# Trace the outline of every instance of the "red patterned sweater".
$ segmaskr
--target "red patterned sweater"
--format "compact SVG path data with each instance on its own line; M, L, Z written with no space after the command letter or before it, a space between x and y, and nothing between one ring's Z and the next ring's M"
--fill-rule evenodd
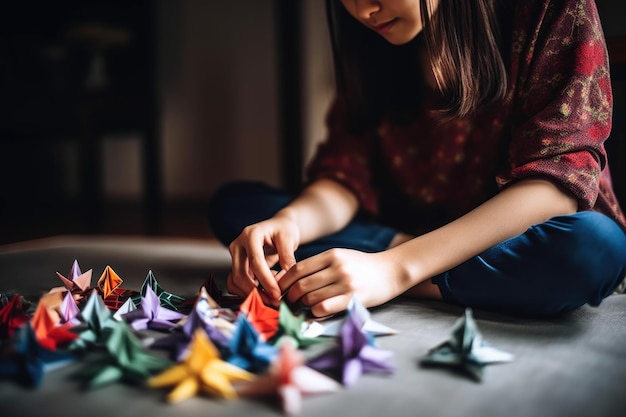
M611 130L612 97L606 45L594 0L506 0L516 3L510 31L509 89L506 101L472 117L441 124L435 124L429 103L423 103L422 111L408 124L400 125L385 121L374 131L356 135L348 133L345 128L341 98L336 99L327 117L328 135L308 167L308 179L332 178L356 193L363 212L408 232L421 233L455 219L490 198L502 188L522 179L537 176L550 179L577 198L580 211L593 210L607 214L626 231L626 220L613 191L604 143Z

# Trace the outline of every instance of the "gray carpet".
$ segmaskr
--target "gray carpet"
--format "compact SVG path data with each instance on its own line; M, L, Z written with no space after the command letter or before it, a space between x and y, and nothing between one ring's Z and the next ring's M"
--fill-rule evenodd
M302 416L432 416L581 417L624 416L626 372L626 295L612 295L596 308L585 306L574 312L553 319L529 319L474 310L476 322L485 340L496 347L516 355L513 362L485 367L484 380L479 384L452 370L420 367L418 363L428 350L448 338L452 325L463 313L463 308L442 303L399 299L371 311L375 320L396 329L398 334L376 338L380 347L394 351L392 362L397 368L397 372L387 376L368 374L361 377L354 386L343 388L340 392L304 398ZM228 252L213 241L129 238L90 238L69 236L0 247L0 291L16 290L25 295L34 296L59 284L55 272L66 275L75 258L84 271L92 267L95 281L108 264L124 279L124 288L140 286L149 269L167 290L190 297L211 273L222 284L229 267ZM80 364L74 365L46 374L42 385L36 390L25 388L9 380L0 380L0 416L78 417L123 416L277 416L282 414L274 402L245 399L230 402L209 397L197 397L175 405L168 405L163 402L164 391L118 384L84 392L69 376Z

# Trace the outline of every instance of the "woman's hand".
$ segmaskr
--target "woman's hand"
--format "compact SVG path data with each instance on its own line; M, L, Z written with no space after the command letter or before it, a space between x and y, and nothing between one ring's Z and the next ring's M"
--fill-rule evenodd
M403 292L400 283L401 273L385 252L373 253L366 253L349 249L332 249L299 262L277 276L279 286L290 303L300 302L311 309L312 314L317 317L325 317L342 311L346 309L352 297L355 296L367 307L379 305L395 297Z
M288 217L284 216L278 216L246 227L242 232L229 246L232 262L232 270L227 279L227 291L244 297L256 287L261 287L261 294L266 304L276 306L280 303L281 291L275 279L276 271L270 270L277 262L283 270L289 269L296 263L294 253L299 244L300 234L297 224Z
M287 271L296 263L294 253L300 244L306 243L335 232L346 226L356 212L359 204L352 192L332 180L321 179L310 184L290 204L279 211L270 219L246 227L242 232L229 246L232 259L232 271L227 280L227 289L234 294L245 296L255 287L259 286L263 289L261 295L266 304L279 306L282 293L277 281L284 272L278 276L270 268L278 262L283 271Z

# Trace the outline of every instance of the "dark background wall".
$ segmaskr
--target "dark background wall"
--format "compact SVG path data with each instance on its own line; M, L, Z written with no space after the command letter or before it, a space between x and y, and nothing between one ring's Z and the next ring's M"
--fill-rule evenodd
M200 230L184 230L183 233L205 234L204 205L211 192L223 182L238 178L254 178L277 185L282 181L279 142L280 129L279 106L278 8L280 1L233 0L227 2L147 0L61 0L57 2L25 1L3 5L0 44L0 226L0 242L60 233L106 232L119 233L148 233L146 218L157 203L143 199L147 186L151 198L160 192L163 204L161 223L178 216ZM155 160L158 170L148 169ZM152 185L145 179L158 177ZM155 145L147 149L146 140Z
M626 26L624 22L626 15L626 3L608 0L596 0L608 45L611 62L613 91L614 97L613 129L610 137L606 144L615 190L623 208L626 207Z

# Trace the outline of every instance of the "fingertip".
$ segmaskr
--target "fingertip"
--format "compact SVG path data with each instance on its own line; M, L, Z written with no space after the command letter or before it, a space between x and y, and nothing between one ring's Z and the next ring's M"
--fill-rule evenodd
M276 289L278 290L272 292L272 304L276 306L278 306L280 303L282 296L280 289Z
M288 270L282 269L280 271L276 271L276 273L274 276L277 282L281 282L280 281L283 277L287 271Z
M349 298L344 295L340 295L326 299L316 304L311 306L311 312L316 318L320 319L324 319L329 317L346 311L349 302Z
M269 304L273 305L277 305L280 303L281 293L280 289L276 281L272 282L271 281L271 285L266 285L259 283L258 287L259 291L263 297L266 304L270 301Z
M266 305L270 306L274 308L278 308L280 304L280 300L277 299L271 296L267 293L264 291L260 291L261 297L265 305Z
M295 255L293 250L291 246L282 246L278 248L279 258L279 262L282 268L286 270L292 267L296 262Z

